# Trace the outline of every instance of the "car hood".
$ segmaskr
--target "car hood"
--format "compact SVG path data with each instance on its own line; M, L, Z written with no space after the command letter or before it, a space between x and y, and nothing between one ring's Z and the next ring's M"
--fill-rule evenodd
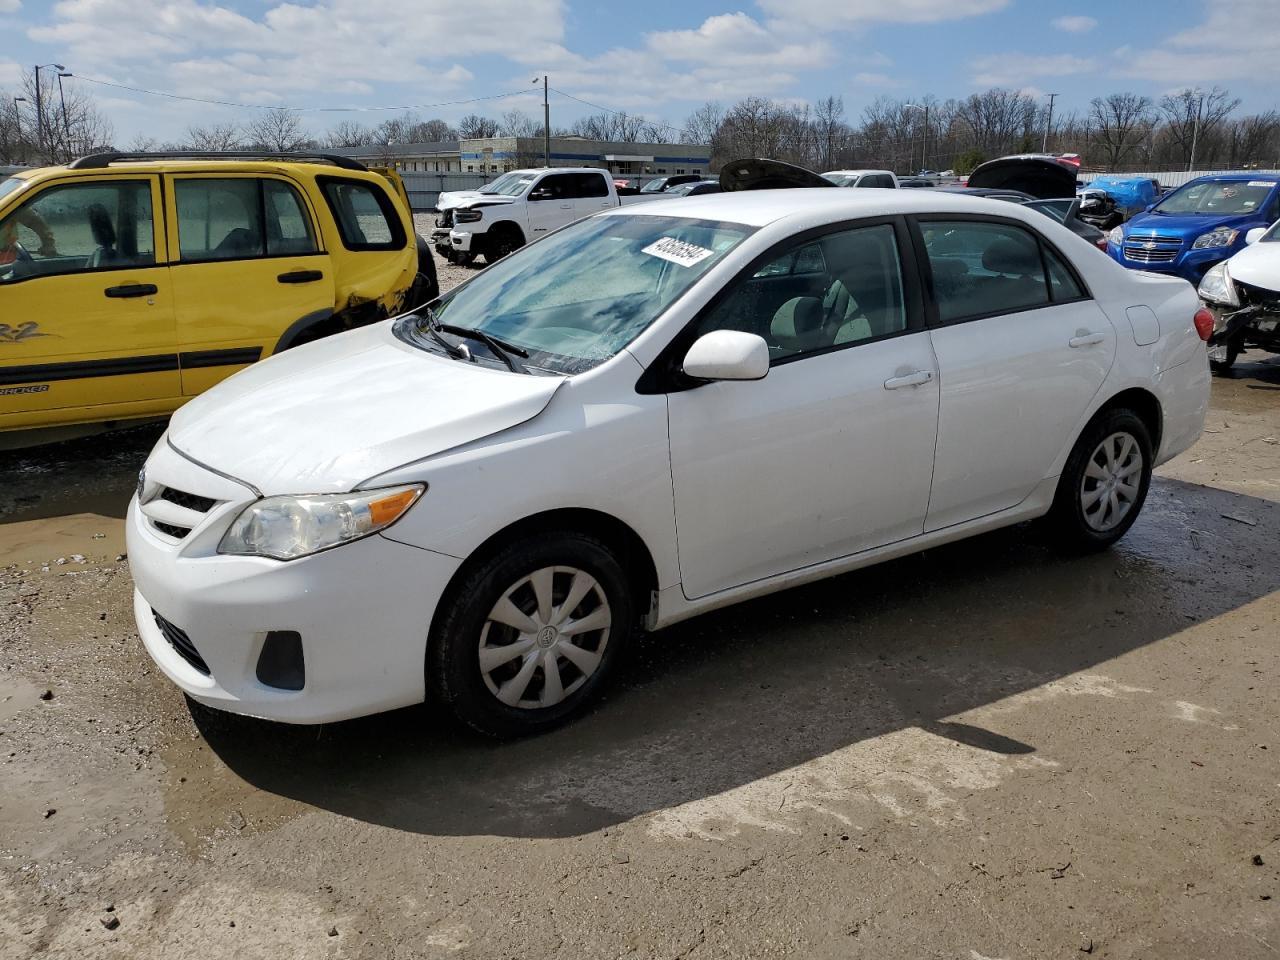
M443 192L439 194L436 206L437 211L441 211L453 208L466 201L480 197L479 191L455 191Z
M1280 291L1280 242L1269 241L1251 244L1229 259L1227 267L1232 279L1253 286L1274 291Z
M1239 215L1167 215L1154 212L1137 215L1127 223L1124 228L1126 236L1139 237L1154 235L1175 235L1188 239L1193 239L1220 226L1239 227L1239 221L1250 219Z
M804 187L837 188L833 182L808 169L780 161L757 158L746 158L726 162L722 168L719 179L722 192L764 189L782 189Z
M432 354L396 339L390 321L316 341L253 365L187 403L173 415L168 434L170 443L189 458L254 486L264 495L345 492L388 470L513 427L540 414L565 378L517 374Z
M977 188L1021 191L1039 199L1054 199L1075 197L1078 168L1044 157L1014 156L995 159L979 165L968 177L967 186Z
M500 205L506 205L514 203L518 198L509 196L476 194L475 196L466 198L454 204L454 208L475 208Z

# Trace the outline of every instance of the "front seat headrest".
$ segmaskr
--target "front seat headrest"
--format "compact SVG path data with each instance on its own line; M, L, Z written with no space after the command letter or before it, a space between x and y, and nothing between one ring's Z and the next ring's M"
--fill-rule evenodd
M1020 242L1007 238L1001 238L989 246L983 253L982 266L988 271L1001 274L1023 276L1042 274L1043 270L1038 249L1031 241Z
M107 210L103 204L96 203L90 205L87 209L87 219L94 241L98 246L109 249L114 248L116 241L116 235Z
M774 314L770 327L773 340L780 346L790 349L805 349L811 347L823 333L824 312L822 302L814 297L797 297L783 303Z

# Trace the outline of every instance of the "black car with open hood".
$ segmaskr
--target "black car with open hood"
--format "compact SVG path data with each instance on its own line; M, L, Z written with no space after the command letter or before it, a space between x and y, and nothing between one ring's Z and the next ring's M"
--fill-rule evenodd
M722 192L767 189L781 189L805 187L817 187L836 188L835 184L811 170L781 161L759 158L747 158L728 162L722 168L719 179Z
M968 177L967 186L975 188L1022 191L1038 199L1070 198L1076 196L1076 183L1079 167L1050 156L1040 155L1018 155L999 158L980 164Z

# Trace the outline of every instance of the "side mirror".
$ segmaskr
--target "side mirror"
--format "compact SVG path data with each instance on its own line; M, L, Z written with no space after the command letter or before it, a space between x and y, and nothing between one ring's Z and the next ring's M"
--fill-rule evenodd
M691 346L684 359L682 369L687 376L710 381L731 380L747 381L763 379L768 373L770 360L768 347L764 339L757 335L735 330L716 330L703 335Z
M531 191L528 198L531 201L538 201L547 200L552 198L551 189L539 187Z
M1143 212L1150 212L1154 208L1155 204L1153 203L1145 206Z
M1262 227L1250 229L1246 234L1245 239L1246 245L1255 244L1264 236L1268 228Z

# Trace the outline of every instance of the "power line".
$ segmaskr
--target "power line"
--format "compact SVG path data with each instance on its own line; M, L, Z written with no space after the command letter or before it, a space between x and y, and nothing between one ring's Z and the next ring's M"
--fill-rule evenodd
M282 105L254 104L181 95L165 91L148 89L76 74L73 78L90 83L173 100L247 109L270 110L282 109L294 112L358 112L403 111L462 105L526 95L528 91L520 90L485 96L433 103L402 105L374 106L305 107Z

